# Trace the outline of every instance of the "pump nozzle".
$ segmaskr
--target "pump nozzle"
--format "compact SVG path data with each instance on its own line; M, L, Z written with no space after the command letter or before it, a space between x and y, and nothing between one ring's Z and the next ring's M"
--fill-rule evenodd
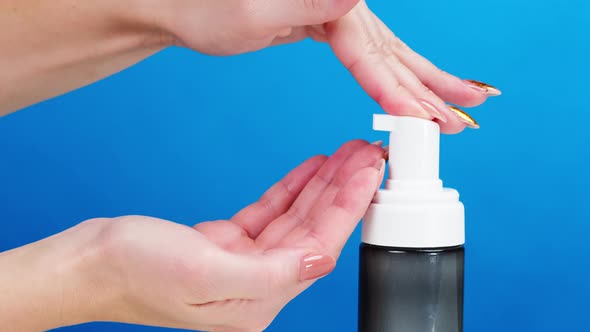
M412 117L403 117L380 114L374 116L374 129L390 132L389 145L389 176L384 190L380 190L366 214L363 225L363 242L372 244L396 247L416 247L429 248L451 246L463 244L464 238L464 210L456 190L443 188L439 175L439 160L440 128L435 122Z
M385 131L390 132L389 145L390 167L390 173L389 178L393 180L406 181L435 181L439 180L439 146L440 128L435 122L411 117L400 117L382 114L375 114L373 124L374 130Z

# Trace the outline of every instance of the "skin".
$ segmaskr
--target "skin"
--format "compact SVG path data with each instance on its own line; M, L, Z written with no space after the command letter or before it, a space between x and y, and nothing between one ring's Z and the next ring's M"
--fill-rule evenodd
M438 120L443 133L457 133L465 128L465 124L445 106L445 101L469 108L483 103L488 96L484 91L475 89L456 77L440 70L403 43L370 10L364 1L352 0L280 0L274 1L252 0L169 0L115 0L93 1L65 0L0 0L0 19L3 23L0 40L4 46L0 59L0 115L9 113L29 105L91 83L118 72L171 45L184 46L210 55L228 55L250 52L274 45L295 42L308 37L330 44L335 54L370 96L376 100L386 112L396 115L410 115L433 120L433 113L425 110L418 101L429 101L447 123Z
M315 279L330 272L344 245L368 206L383 177L385 161L383 148L356 139L345 144L330 157L316 156L306 161L273 186L255 203L243 209L230 220L222 220L196 224L193 228L160 219L138 216L89 220L57 235L23 247L0 254L0 292L3 298L0 304L0 327L12 331L36 331L93 321L111 321L200 330L231 331L259 331L267 327L282 308L293 298L313 284ZM323 257L324 265L312 276L302 272L305 257Z
M259 201L241 211L231 219L200 223L191 228L168 221L139 216L89 220L47 239L0 254L0 329L11 331L36 331L93 321L112 321L191 329L229 331L258 331L264 329L289 301L333 269L344 244L365 212L383 177L384 151L380 146L357 140L346 143L331 156L316 156L303 163L265 193ZM0 43L4 45L0 57L0 115L4 115L40 101L59 95L109 76L171 45L183 46L211 55L232 55L311 38L329 44L338 58L370 96L388 113L436 119L445 133L459 133L466 125L444 105L448 102L464 106L476 106L485 101L488 95L454 76L440 70L400 41L370 10L363 0L168 0L113 0L91 1L67 0L0 0ZM419 101L428 101L436 110L426 110Z

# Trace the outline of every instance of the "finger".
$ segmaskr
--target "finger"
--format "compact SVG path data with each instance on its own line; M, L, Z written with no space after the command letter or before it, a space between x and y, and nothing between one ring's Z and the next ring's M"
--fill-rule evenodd
M364 146L368 145L367 141L359 140L353 140L342 145L322 166L306 186L286 213L269 224L259 236L256 240L256 244L263 248L272 248L294 228L304 220L314 203L328 186L339 169L349 157L356 151Z
M254 0L252 6L256 12L256 19L272 28L278 28L319 24L337 19L349 12L360 0L280 0L270 1Z
M317 219L314 223L311 223L307 237L299 244L307 248L317 242L318 251L326 253L337 258L346 242L365 213L375 193L379 187L383 178L385 163L382 159L378 164L372 167L367 167L360 170L352 177L334 199L332 203Z
M287 211L301 192L305 186L313 177L329 157L320 155L309 159L290 172L281 180L264 193L258 201L238 212L230 221L242 227L247 233L250 238L256 238L269 223Z
M479 105L486 101L487 97L494 94L488 92L489 90L483 89L446 72L437 67L424 57L417 53L400 41L395 51L401 62L407 66L421 81L437 95L448 102L467 107L471 107Z
M452 112L448 105L428 88L421 83L415 76L415 75L396 59L397 60L390 60L392 68L398 75L398 78L402 83L420 103L423 107L431 110L430 114L431 114L435 117L435 121L439 124L441 132L448 134L455 134L464 130L466 125L461 119Z
M392 55L387 58L387 62L392 70L396 74L399 81L420 103L423 108L430 110L430 114L434 116L440 127L442 133L453 134L458 133L464 130L466 126L456 114L449 108L447 104L417 78L414 73L403 64L399 60L396 55Z
M299 240L308 235L310 229L314 228L313 223L319 222L321 216L333 203L335 198L342 189L355 174L361 169L378 164L380 165L380 160L384 158L384 150L377 146L369 145L360 149L351 156L338 171L333 180L328 187L316 201L312 209L303 223L291 231L281 242L281 246L290 245L298 242Z
M455 76L441 70L434 65L429 61L417 53L408 48L397 50L401 61L405 64L419 77L422 82L442 98L448 102L467 107L477 106L485 102L488 96L485 92L479 91L470 87L462 80Z
M327 39L335 54L368 94L388 113L395 115L401 115L414 116L426 119L432 119L435 117L428 110L424 108L399 80L396 74L387 63L387 58L393 55L389 45L381 40L374 17L364 3L360 3L346 16L334 22L330 22L325 25Z
M221 301L229 299L246 299L255 300L281 296L285 289L291 286L299 284L300 280L300 260L312 253L313 248L283 248L270 250L261 253L251 254L234 253L221 250L212 250L202 263L208 265L202 269L206 271L208 290L212 295L207 297L208 301Z

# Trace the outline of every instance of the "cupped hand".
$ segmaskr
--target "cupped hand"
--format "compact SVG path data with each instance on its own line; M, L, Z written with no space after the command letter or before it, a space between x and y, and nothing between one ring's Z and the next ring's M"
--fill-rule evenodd
M307 288L318 278L331 272L346 241L365 212L382 180L385 165L384 151L379 145L357 140L344 144L331 157L317 156L306 161L269 189L258 201L239 212L230 220L222 220L197 224L193 228L154 218L136 216L93 220L79 225L95 231L100 262L88 268L101 295L109 299L92 319L191 329L223 331L230 330L258 331L264 329L290 300Z
M159 10L158 20L163 28L172 35L177 44L189 47L208 54L225 55L253 51L273 45L296 42L310 36L317 41L329 43L335 54L365 90L386 112L396 115L405 115L437 120L443 133L458 133L466 127L479 128L477 122L461 109L447 106L446 102L470 108L483 103L488 96L500 95L499 90L487 84L471 80L463 80L439 69L426 59L412 50L404 43L369 9L364 0L277 0L273 1L247 0L213 0L207 1L177 0L170 10Z

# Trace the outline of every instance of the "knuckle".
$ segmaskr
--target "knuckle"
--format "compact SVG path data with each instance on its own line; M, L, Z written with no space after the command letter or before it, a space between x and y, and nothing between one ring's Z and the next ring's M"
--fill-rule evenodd
M313 16L318 18L318 20L324 21L328 21L334 18L332 6L328 6L329 2L322 0L302 0L303 4L302 5L304 9L313 13Z
M394 115L404 115L406 112L408 108L408 102L405 98L397 97L387 97L389 98L384 98L381 102L382 107L384 108L390 113ZM402 87L398 87L397 89L401 88Z
M398 38L388 38L384 40L377 41L373 37L366 42L366 49L368 54L372 56L377 56L390 57L397 59L396 53L396 49L398 49L398 41L401 42Z
M275 202L274 201L275 193L277 197L283 197L287 195L288 193L287 189L282 189L282 188L286 187L283 185L279 185L281 186L277 188L281 188L281 189L277 189L278 192L273 193L273 195L268 194L270 195L265 194L260 200L260 203L263 209L269 211L273 215L280 215L280 212L277 207Z
M421 89L423 94L430 96L437 95L426 85L422 84Z
M365 49L367 50L367 54L370 56L381 55L381 49L380 45L375 39L371 38L366 42Z
M400 50L408 49L409 47L399 38L395 36L391 38L390 39L389 41L393 49Z
M311 10L321 10L322 8L322 0L303 0L303 4L306 9Z
M330 183L332 180L332 175L330 171L322 169L323 170L319 170L314 177L316 181L319 181L322 186L325 187L330 184Z

